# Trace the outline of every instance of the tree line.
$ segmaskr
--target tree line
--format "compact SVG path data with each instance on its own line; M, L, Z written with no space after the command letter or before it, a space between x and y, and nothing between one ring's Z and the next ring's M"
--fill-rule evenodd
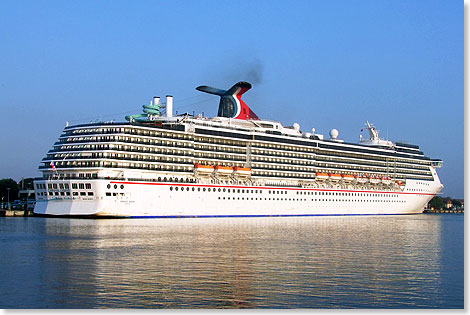
M7 202L9 197L10 202L14 201L19 199L18 194L19 190L26 189L33 190L33 178L25 178L17 182L10 178L5 179L0 179L0 198L3 202Z
M432 208L436 210L446 209L449 202L450 201L452 205L451 208L456 209L462 209L463 207L462 203L458 200L457 199L453 199L450 197L444 197L436 196L432 198L428 204L428 208L430 209Z

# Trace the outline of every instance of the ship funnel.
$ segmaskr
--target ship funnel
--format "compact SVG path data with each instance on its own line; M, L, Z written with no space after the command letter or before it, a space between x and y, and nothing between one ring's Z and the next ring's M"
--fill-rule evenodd
M217 117L224 117L247 120L252 119L259 120L258 116L251 110L241 98L242 95L252 87L250 83L241 81L237 83L228 90L223 90L207 86L200 86L196 88L197 90L211 94L220 96L220 99L218 113Z
M167 95L166 98L166 117L173 117L173 96L169 95Z
M153 99L153 105L160 105L160 97L154 96Z

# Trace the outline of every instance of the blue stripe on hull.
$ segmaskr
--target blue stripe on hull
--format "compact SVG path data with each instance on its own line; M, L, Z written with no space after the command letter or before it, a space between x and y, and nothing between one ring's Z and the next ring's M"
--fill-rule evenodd
M314 216L364 216L387 215L411 215L422 214L420 213L394 213L386 214L374 213L369 214L303 214L269 215L191 215L185 216L186 215L175 216L130 216L126 218L219 218L240 217L291 217Z

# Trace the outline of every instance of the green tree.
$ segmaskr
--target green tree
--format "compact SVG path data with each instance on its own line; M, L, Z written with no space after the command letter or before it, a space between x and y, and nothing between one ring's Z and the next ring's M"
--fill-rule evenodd
M443 209L445 205L443 199L441 197L437 196L434 196L429 203L429 207L431 208L438 209Z
M7 179L1 179L0 182L0 199L1 197L3 201L5 204L8 200L8 194L9 196L9 198L10 202L11 202L18 199L18 190L19 192L18 184L13 179L9 178ZM8 192L8 188L11 188L10 189L9 193Z

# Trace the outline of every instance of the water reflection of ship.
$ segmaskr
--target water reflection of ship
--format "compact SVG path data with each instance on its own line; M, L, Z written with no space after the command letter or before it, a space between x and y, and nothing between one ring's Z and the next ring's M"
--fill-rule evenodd
M393 218L367 217L290 218L166 220L45 220L46 237L40 249L44 259L38 263L49 267L43 269L41 277L52 286L61 283L60 298L69 298L71 303L89 303L96 306L143 307L215 307L238 308L246 307L308 305L315 307L348 306L348 301L376 301L377 305L398 303L404 305L411 299L436 299L440 269L440 221L427 216ZM357 297L358 291L362 292L362 297Z

